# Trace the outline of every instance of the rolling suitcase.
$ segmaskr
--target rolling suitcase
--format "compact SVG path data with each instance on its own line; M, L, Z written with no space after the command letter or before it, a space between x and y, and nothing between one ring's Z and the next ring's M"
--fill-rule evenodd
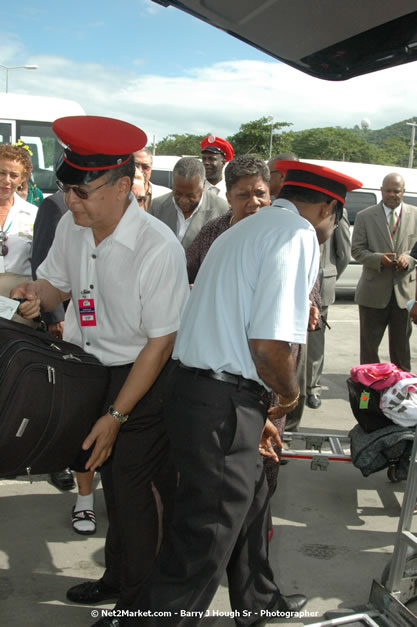
M108 369L93 356L78 346L56 338L48 333L0 318L0 476L4 477L25 474L37 474L54 472L71 465L81 448L82 443L95 421L102 415L109 374Z

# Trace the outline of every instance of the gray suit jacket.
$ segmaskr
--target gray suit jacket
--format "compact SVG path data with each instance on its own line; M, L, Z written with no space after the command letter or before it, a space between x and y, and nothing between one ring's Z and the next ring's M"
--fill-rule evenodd
M193 215L182 241L185 250L189 247L202 228L207 222L228 212L229 208L227 202L212 193L204 191L202 198L202 204L197 213ZM173 192L171 192L152 200L148 213L158 218L171 228L175 235L177 228L177 213L173 198Z
M335 293L336 281L346 268L350 260L351 256L350 226L346 209L343 209L343 215L338 226L331 237L321 246L320 269L322 274L321 287L321 300L323 306L327 306L333 303L335 299Z
M417 207L403 203L400 223L396 245L393 244L382 202L359 212L356 217L352 239L352 255L354 259L363 265L362 273L355 294L355 299L358 304L379 309L386 307L394 290L398 306L405 309L408 300L415 298L415 274L416 260L409 255L410 250L417 239ZM394 269L388 268L381 265L381 258L385 252L393 252L406 255L409 265L407 270L398 272Z

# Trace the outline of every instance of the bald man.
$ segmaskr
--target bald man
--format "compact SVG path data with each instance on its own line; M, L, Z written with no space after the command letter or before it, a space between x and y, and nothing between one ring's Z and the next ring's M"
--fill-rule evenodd
M355 294L355 301L359 304L360 326L360 363L379 363L378 349L387 326L389 334L389 348L390 360L403 370L411 371L409 338L411 334L411 325L406 306L408 301L415 298L416 292L415 272L416 260L408 254L417 238L417 208L403 203L405 184L403 177L395 172L384 177L381 189L382 201L378 204L360 211L356 217L352 240L352 257L364 266Z

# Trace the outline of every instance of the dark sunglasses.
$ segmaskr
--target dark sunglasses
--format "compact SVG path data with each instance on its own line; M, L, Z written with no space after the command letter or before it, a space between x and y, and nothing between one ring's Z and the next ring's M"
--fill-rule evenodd
M109 184L108 181L89 191L82 189L76 185L71 185L63 183L57 179L56 183L59 190L67 194L70 190L74 192L75 195L81 199L85 200L89 198L89 196L102 187Z
M0 255L2 256L6 256L8 252L8 246L4 243L7 241L8 237L6 233L3 232L5 231L0 231Z

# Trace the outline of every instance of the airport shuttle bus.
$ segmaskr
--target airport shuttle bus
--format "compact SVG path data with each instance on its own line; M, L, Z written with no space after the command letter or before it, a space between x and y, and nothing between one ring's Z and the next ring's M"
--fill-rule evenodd
M34 180L44 194L53 193L56 189L54 167L61 150L52 129L52 122L57 118L70 115L81 115L85 113L81 106L74 101L57 98L19 94L3 93L0 97L0 143L13 143L21 139L28 145L32 153L33 173Z

